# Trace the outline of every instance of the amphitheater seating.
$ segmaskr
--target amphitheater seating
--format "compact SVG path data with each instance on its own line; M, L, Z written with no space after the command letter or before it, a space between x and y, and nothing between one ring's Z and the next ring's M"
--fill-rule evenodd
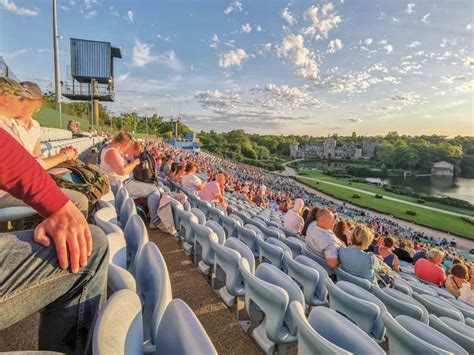
M381 317L382 313L387 311L385 305L375 296L366 290L352 283L345 281L339 281L335 285L329 278L325 281L329 294L329 304L330 308L345 316L351 320L360 328L369 335L373 337L378 342L384 341L385 327Z
M465 318L469 318L474 319L474 307L462 301L458 300L456 300L448 299L448 302L454 306L456 308L463 314Z
M117 233L123 235L123 230L118 226L117 215L115 209L110 207L105 207L98 210L94 215L94 220L97 225L104 230L105 234L113 233Z
M217 243L222 244L218 237L211 228L194 222L191 226L195 236L195 240L194 249L197 254L200 248L201 252L201 258L202 260L198 262L198 267L201 273L207 276L211 276L211 269L214 264L214 252L211 246L211 238Z
M250 248L255 256L259 256L259 250L257 242L257 235L256 231L250 228L248 228L248 225L244 226L240 226L238 225L236 226L237 232L237 236L239 240L240 240ZM260 235L259 238L261 238Z
M388 339L388 344L391 354L424 354L428 353L445 354L467 354L467 352L459 345L440 332L424 323L415 320L409 316L400 315L394 318L388 313L384 313L382 317L387 330L386 335Z
M166 310L161 321L155 340L156 348L156 354L161 355L175 354L192 355L196 354L209 355L218 354L206 332L193 312L181 299L176 299L171 301Z
M67 130L62 129L45 127L41 127L40 129L41 133L41 142L46 142L63 140L72 139L72 132Z
M247 260L242 258L239 262L245 286L245 299L247 312L251 319L261 319L261 314L264 314L264 318L260 325L252 331L252 336L265 353L269 354L273 353L275 346L279 344L284 344L296 341L296 325L289 311L289 304L293 301L304 303L304 297L300 289L294 281L280 270L273 266L266 263L260 264L256 270L255 275L250 272L250 268ZM258 307L250 307L253 303ZM253 315L257 312L257 316Z
M329 267L328 266L326 263L325 259L322 257L313 253L306 248L306 245L303 249L303 253L302 254L308 257L318 263L327 271L328 275L334 275L335 273L335 271Z
M4 222L22 219L28 217L33 216L39 214L33 208L25 206L26 207L13 207L1 208L0 211L0 222Z
M395 289L387 288L382 289L375 285L372 289L372 293L382 301L390 314L394 317L401 315L409 316L426 324L428 324L428 312L424 305L411 297Z
M128 197L125 201L120 210L119 221L120 219L122 227L123 226L127 226L126 225L128 221L131 217L132 216L137 214L137 210L134 202L132 198Z
M471 327L461 322L452 319L447 317L441 317L439 318L432 314L429 317L429 326L437 330L464 348L468 353L473 354L474 352L474 328Z
M296 322L298 331L298 354L315 354L319 355L334 354L355 354L359 355L372 354L385 354L382 348L373 340L360 329L344 317L333 310L323 307L317 307L312 310L306 319L303 307L301 303L295 301L290 304L291 314Z
M138 215L134 215L129 218L126 227L125 225L124 233L127 245L127 265L128 269L132 274L136 276L136 266L142 250L145 244L149 241L146 227L142 219Z
M142 311L141 303L137 294L131 290L124 289L119 291L112 295L101 310L95 325L93 337L93 354L98 355L121 354L143 354L143 334Z
M368 291L372 288L372 283L368 280L351 274L347 272L340 267L339 267L335 269L337 280L340 280L347 281L356 285Z
M322 306L328 304L328 292L324 281L329 277L325 269L314 261L303 255L297 256L294 260L286 253L285 258L288 268L288 275L296 281L300 285L301 285L306 304L313 306Z
M464 322L464 317L462 313L455 307L447 301L439 297L434 296L425 294L419 294L414 292L412 296L416 300L425 306L429 313L442 317L442 316L451 318L459 321Z
M156 244L148 241L144 246L139 258L136 269L137 290L141 300L143 308L144 341L150 340L153 344L158 331L158 328L168 305L172 299L172 293L170 280L167 267L163 257Z
M287 266L284 257L285 253L292 255L290 248L286 245L277 239L271 237L264 240L257 238L257 243L259 247L259 256L260 262L268 262L277 268L285 272L287 271Z

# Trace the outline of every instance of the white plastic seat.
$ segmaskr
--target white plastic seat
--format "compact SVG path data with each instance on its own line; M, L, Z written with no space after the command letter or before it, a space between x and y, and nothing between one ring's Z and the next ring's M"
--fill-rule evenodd
M143 355L143 334L142 309L140 300L137 294L133 291L127 289L123 289L113 294L101 310L95 324L93 336L93 355L99 355L120 354Z
M137 214L137 210L134 202L132 198L128 197L123 204L120 211L119 219L122 226L126 225L130 217Z
M94 218L95 224L101 228L106 234L115 233L121 234L123 236L124 234L123 230L118 226L117 215L115 209L109 207L105 207L100 209L94 214Z
M156 245L152 242L148 242L144 246L137 263L136 273L137 281L137 291L141 299L143 308L144 340L146 341L150 340L155 346L154 340L157 335L159 326L166 309L172 298L172 290L168 271L166 263L161 253Z
M136 265L139 258L142 250L145 244L149 241L148 234L146 227L141 217L137 215L134 215L129 218L127 225L125 226L124 233L127 245L126 244L127 252L127 263L128 269L132 274L136 276Z

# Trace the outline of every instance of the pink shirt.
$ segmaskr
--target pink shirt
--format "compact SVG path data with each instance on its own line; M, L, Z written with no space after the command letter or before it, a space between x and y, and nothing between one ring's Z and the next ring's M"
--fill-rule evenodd
M419 278L425 281L438 285L444 285L446 280L446 276L444 270L439 266L435 264L427 259L418 259L414 267L415 275Z
M209 201L214 201L218 199L221 195L221 191L220 186L216 181L212 181L207 183L206 183L202 190L200 191L199 196L202 200Z

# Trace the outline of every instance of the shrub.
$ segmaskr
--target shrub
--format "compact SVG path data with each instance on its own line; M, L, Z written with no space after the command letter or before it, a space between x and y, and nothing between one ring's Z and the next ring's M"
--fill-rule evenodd
M375 198L382 199L383 199L383 195L379 194L377 194L376 193Z
M417 203L421 204L425 204L426 202L426 201L422 199L419 199L418 198Z
M360 199L362 197L358 194L354 194L353 193L352 198L356 199Z
M415 216L416 214L416 212L411 210L407 210L406 212L408 215Z

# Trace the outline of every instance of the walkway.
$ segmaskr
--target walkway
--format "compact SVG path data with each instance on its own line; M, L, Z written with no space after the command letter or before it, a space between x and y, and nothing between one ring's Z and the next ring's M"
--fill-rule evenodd
M210 337L216 349L219 354L262 354L261 350L249 335L242 330L233 315L225 305L212 290L206 280L193 265L190 259L178 245L174 237L156 230L148 230L150 240L156 243L164 257L169 271L171 282L173 298L179 298L188 304L199 319L201 323Z

